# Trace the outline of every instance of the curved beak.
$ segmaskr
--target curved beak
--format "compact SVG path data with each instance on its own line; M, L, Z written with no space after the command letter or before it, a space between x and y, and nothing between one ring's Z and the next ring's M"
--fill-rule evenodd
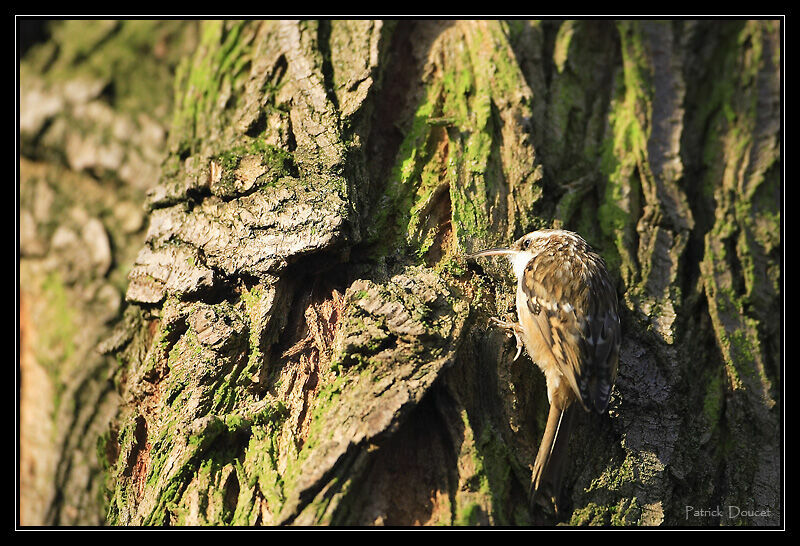
M507 248L494 248L485 250L475 253L467 255L466 258L471 259L482 257L501 255L512 255L517 253L517 251Z

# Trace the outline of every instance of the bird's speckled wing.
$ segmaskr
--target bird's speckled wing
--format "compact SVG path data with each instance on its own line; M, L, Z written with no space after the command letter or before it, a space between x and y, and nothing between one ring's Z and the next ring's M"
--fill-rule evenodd
M528 310L533 316L533 322L551 351L559 370L585 408L601 412L606 409L616 374L619 354L620 332L616 294L608 277L602 258L591 252L565 259L564 253L543 252L529 262L520 287L527 299Z

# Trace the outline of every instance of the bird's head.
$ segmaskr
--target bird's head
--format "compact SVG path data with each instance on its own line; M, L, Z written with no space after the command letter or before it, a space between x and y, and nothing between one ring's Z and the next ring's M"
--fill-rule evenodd
M547 239L554 234L556 230L543 230L531 232L521 237L508 247L494 248L488 249L468 255L467 258L475 258L495 256L506 256L511 263L516 277L519 279L524 275L525 268L530 261L538 252L540 248L539 243Z

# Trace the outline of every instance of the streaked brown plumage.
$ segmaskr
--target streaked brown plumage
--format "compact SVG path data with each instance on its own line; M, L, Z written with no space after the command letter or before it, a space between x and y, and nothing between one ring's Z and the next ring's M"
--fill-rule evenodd
M508 248L486 250L469 256L473 258L505 254L511 262L517 279L516 307L519 323L512 323L494 319L494 323L512 331L517 339L517 359L523 346L545 375L550 406L546 427L534 465L531 488L531 502L544 505L550 503L557 512L562 468L575 415L576 399L585 410L601 413L606 410L617 370L620 340L620 326L616 293L603 260L578 234L564 230L541 230L525 235Z

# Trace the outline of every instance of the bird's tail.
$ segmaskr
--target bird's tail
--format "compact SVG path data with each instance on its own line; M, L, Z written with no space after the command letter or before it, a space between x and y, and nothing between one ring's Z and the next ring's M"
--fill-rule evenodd
M558 513L562 473L567 454L568 443L577 413L575 409L581 405L573 403L563 410L559 409L555 404L551 404L545 430L533 468L532 481L530 493L530 502L532 509L539 505L546 510Z

